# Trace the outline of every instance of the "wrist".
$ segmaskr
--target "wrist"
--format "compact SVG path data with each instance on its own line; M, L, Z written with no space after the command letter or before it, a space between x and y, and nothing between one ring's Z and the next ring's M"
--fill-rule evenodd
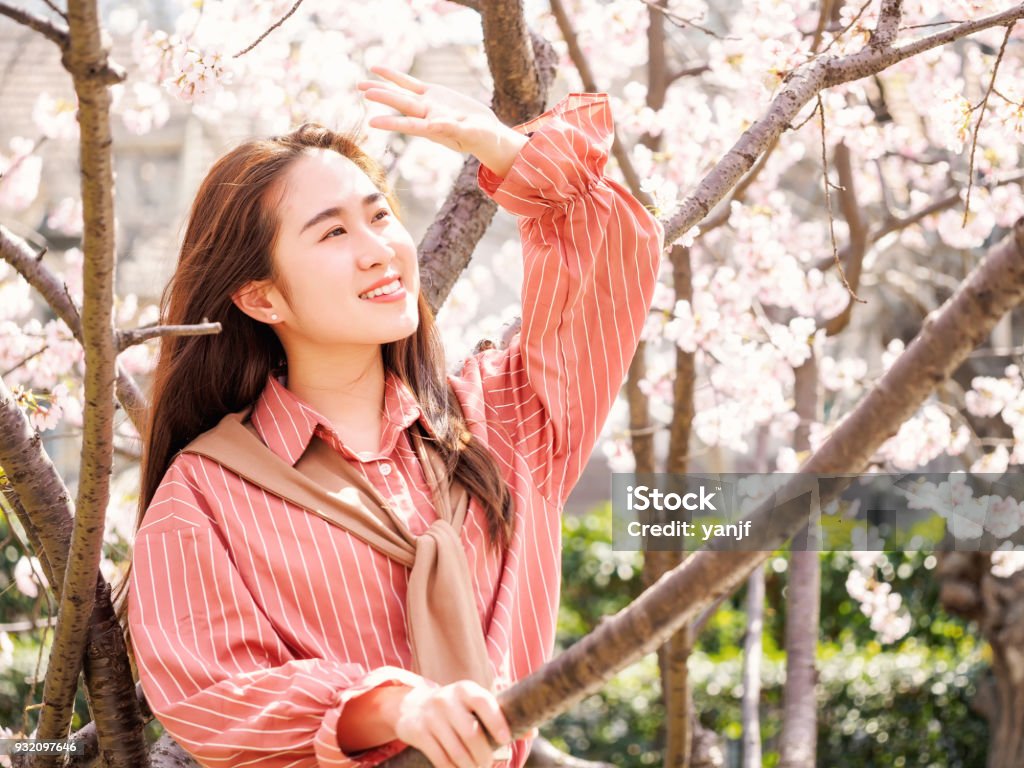
M482 164L498 177L503 178L507 175L523 147L528 143L529 137L507 126L503 126L495 135L494 139L486 149L474 153Z
M393 741L396 737L395 727L401 711L401 703L408 694L414 690L411 686L399 684L391 684L374 688L358 696L345 704L338 722L337 735L340 748L347 753L354 753Z

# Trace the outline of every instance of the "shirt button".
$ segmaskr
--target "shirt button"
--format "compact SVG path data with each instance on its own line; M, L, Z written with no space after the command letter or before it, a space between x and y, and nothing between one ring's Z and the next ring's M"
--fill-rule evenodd
M380 466L380 471L382 475L387 476L391 473L392 469L392 464L384 462Z

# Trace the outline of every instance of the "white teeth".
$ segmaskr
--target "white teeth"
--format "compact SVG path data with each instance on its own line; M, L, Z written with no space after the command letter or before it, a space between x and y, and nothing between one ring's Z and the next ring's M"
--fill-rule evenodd
M371 299L377 296L390 294L395 292L401 287L401 283L399 279L397 279L386 285L360 295L360 298L367 299Z

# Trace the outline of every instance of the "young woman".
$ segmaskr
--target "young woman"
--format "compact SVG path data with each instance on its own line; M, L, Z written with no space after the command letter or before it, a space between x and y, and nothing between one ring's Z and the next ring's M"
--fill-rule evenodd
M399 220L382 172L349 138L310 124L282 137L246 142L216 161L195 198L175 275L163 298L163 323L221 322L220 335L163 338L144 450L140 515L126 602L131 646L148 703L166 730L204 766L371 766L412 744L438 766L523 765L530 736L495 754L512 739L494 695L548 661L553 648L560 575L560 509L587 461L635 350L653 293L663 243L661 226L623 188L603 175L613 130L604 94L572 94L539 117L515 129L504 126L487 107L452 91L385 68L374 69L384 80L359 84L365 98L397 109L398 114L371 118L370 126L425 137L480 159L480 189L519 219L525 261L521 329L506 349L475 354L450 376L420 284L415 244ZM243 457L232 467L208 451L214 438ZM307 495L278 494L271 476L285 478Z

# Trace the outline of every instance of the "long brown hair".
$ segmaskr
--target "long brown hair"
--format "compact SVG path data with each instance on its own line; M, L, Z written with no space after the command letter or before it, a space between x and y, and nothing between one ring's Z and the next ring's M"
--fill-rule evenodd
M201 433L215 426L225 414L242 410L257 401L271 373L287 361L282 344L270 327L244 314L230 297L250 281L280 280L271 254L279 225L267 193L294 161L309 149L332 149L356 164L385 195L397 216L399 209L381 168L360 148L354 138L315 124L305 124L287 135L247 141L217 160L200 186L192 206L176 270L161 299L160 323L173 325L220 322L223 330L215 335L163 336L153 377L151 401L142 436L141 482L136 531L176 453ZM486 447L474 440L462 441L466 425L446 378L443 346L430 309L421 292L418 301L419 325L411 336L382 346L383 365L411 389L436 437L433 442L449 471L485 509L491 545L504 548L510 540L512 527L512 496L495 460ZM125 627L130 565L118 588L118 615Z

